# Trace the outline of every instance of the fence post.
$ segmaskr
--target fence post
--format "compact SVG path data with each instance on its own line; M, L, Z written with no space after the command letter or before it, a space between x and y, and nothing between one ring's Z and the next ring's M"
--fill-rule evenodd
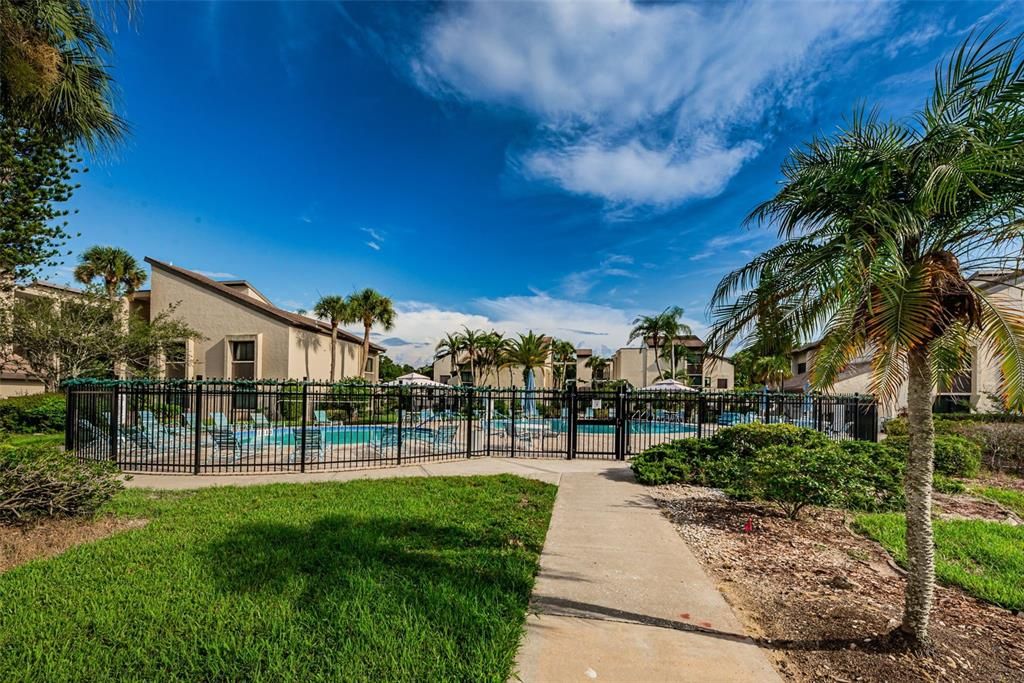
M860 426L860 415L862 407L859 393L855 393L854 406L853 434L852 438L859 440L861 435Z
M308 421L307 417L308 401L308 383L303 381L301 396L301 413L300 446L300 472L305 472L306 457L307 427Z
M397 388L398 393L397 412L397 438L396 449L397 465L401 465L402 459L402 449L403 439L402 435L403 429L402 429L404 417L403 406L403 399L404 389L400 384Z
M467 391L467 414L468 418L467 427L466 450L466 457L469 458L472 456L472 441L473 419L473 389L471 386Z
M73 385L66 385L66 405L65 428L65 451L68 452L74 450L74 436L73 429L75 424L74 415L75 407L77 398L74 393L74 389Z
M514 458L515 456L516 433L515 412L515 395L516 393L514 385L511 388L511 398L509 408L509 418L510 422L509 429L510 439L511 443L510 448L510 457Z
M626 425L625 414L625 398L624 387L620 386L616 390L615 407L616 412L615 429L615 454L616 460L625 460L625 451L626 439L624 434Z
M113 462L117 462L119 436L118 431L119 425L118 418L120 398L119 384L115 383L112 388L111 394L112 398L112 402L110 414L109 437L110 458Z
M194 454L193 473L199 476L201 467L202 433L203 426L202 407L203 393L202 384L197 382L195 386L194 419Z
M697 436L698 440L703 438L704 410L704 406L706 398L702 388L699 388L696 404L697 418Z
M568 443L567 446L567 459L575 459L577 447L578 407L578 397L575 384L569 387L568 399L567 426Z

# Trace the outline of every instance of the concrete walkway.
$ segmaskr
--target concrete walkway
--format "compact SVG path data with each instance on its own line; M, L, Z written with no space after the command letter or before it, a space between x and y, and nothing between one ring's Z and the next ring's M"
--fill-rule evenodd
M392 477L485 475L509 473L557 484L559 488L527 620L526 635L518 653L515 679L530 683L595 680L640 683L659 681L780 681L767 659L745 634L732 611L692 553L623 463L595 460L483 458L378 469L319 473L192 476L186 475L135 475L127 486L186 490L211 486L334 481Z
M526 636L517 658L518 678L524 682L603 681L643 682L664 681L780 681L763 652L745 635L740 624L691 551L628 470L613 467L599 473L563 473L528 616Z

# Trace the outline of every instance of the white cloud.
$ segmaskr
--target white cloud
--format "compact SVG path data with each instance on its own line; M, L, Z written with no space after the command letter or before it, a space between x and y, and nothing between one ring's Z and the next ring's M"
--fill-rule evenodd
M699 252L690 256L689 261L695 261L702 260L710 257L720 252L726 248L753 241L765 237L764 233L751 231L733 235L724 235L715 237L705 242L703 249ZM739 250L745 254L749 250Z
M633 264L634 259L627 255L611 254L600 261L597 267L571 273L562 278L562 289L567 296L576 297L586 295L602 280L609 277L634 278L639 277L630 270L624 267Z
M385 241L385 240L381 233L372 228L367 228L363 227L365 228L360 228L360 230L370 236L373 241L377 243L381 243Z
M511 336L531 330L566 339L576 344L597 349L608 348L613 350L625 345L635 313L611 306L578 302L542 294L475 299L472 303L473 313L446 309L427 303L411 301L396 302L397 317L394 329L387 332L387 337L409 341L407 345L388 345L388 355L399 362L420 365L430 361L436 344L445 332L458 330L465 326L475 329L496 330ZM706 331L705 325L697 321L683 318L698 335ZM362 330L351 330L360 335Z
M599 197L618 203L635 203L653 205L671 205L682 199L717 196L746 161L760 152L761 144L748 140L730 148L723 148L714 142L701 149L684 150L686 155L679 159L672 149L652 150L635 141L613 148L606 148L590 142L570 148L536 151L524 158L524 167L530 176L550 180L571 192Z
M944 30L940 25L933 23L928 23L901 34L887 44L885 50L886 56L892 59L897 57L899 53L908 48L914 50L922 48L935 38L943 34Z
M510 156L527 177L549 181L568 191L601 198L614 205L671 205L696 197L715 196L762 146L742 129L760 121L766 111L777 106L796 106L839 49L875 35L888 19L891 9L883 3L853 3L841 1L812 3L658 4L639 6L629 2L475 3L445 7L425 29L419 50L409 65L417 85L436 97L478 101L527 111L537 122L536 136L528 149Z
M382 247L377 243L373 241L369 241L365 243L368 247L375 251L379 251Z

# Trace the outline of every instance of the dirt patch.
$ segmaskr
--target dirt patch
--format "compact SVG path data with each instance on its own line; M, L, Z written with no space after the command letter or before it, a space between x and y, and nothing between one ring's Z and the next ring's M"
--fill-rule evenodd
M781 675L788 681L1024 681L1024 617L978 601L953 588L937 587L932 632L938 649L932 657L920 657L891 646L884 636L898 625L902 612L903 576L877 544L850 532L844 512L818 509L793 523L773 510L757 504L731 501L718 491L684 486L655 487L651 492L718 585L752 635L764 647Z
M1018 515L996 502L984 498L959 494L954 495L942 494L934 494L934 501L936 516L945 519L977 519L1005 523L1013 525L1019 525L1023 522Z
M122 531L144 526L148 521L144 519L127 519L107 516L96 519L45 519L31 525L23 527L0 526L0 573L34 559L55 556L76 545L98 540Z

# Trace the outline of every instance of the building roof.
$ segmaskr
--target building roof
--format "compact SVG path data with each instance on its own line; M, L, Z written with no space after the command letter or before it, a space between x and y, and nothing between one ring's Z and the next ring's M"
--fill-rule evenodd
M576 349L576 353L577 357L584 357L593 355L593 349L580 348Z
M329 325L321 321L290 312L249 296L232 287L197 273L147 256L144 260L153 267L175 275L207 289L208 290L286 324L302 329L330 335L331 329ZM338 338L358 344L362 344L362 338L342 330L338 330ZM379 352L387 351L384 347L370 342L370 348Z
M84 290L68 285L62 285L48 281L42 280L35 280L24 287L24 289L36 288L51 289L66 293L77 294L82 294Z

